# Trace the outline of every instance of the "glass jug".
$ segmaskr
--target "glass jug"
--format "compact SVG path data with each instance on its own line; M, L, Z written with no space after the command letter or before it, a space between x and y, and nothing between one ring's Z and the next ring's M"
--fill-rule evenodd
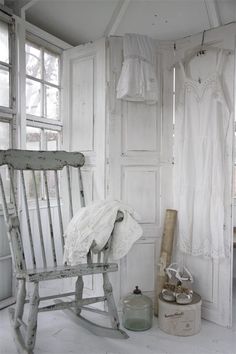
M153 315L152 300L148 297L142 294L141 290L136 285L136 289L133 292L123 299L123 311L122 322L124 327L129 330L138 331L143 331L151 328L152 324Z

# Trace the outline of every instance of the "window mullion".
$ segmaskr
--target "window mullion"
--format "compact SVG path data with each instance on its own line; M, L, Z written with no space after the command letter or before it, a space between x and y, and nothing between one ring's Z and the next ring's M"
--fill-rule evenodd
M37 78L28 74L27 73L26 78L27 78L31 80L33 80L40 83L44 83L55 88L59 89L62 87L59 85L57 85L42 79Z
M41 128L41 150L47 150L46 145L45 129L43 128ZM44 176L43 175L43 171L41 171L41 199L44 200L45 198L45 189L43 181Z
M46 118L45 111L45 85L44 81L45 77L44 68L44 50L42 47L41 50L42 62L42 66L41 70L42 68L41 74L42 72L42 101L41 112L41 116L44 118Z
M9 68L10 80L10 90L11 98L10 100L13 111L16 111L16 89L17 85L16 78L16 52L15 33L15 24L13 21L13 23L9 25L9 39L10 57L10 61L11 67Z

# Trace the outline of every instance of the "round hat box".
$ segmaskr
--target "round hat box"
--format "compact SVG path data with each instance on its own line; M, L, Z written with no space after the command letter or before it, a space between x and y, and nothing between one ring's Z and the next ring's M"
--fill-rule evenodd
M169 334L177 336L190 336L196 334L200 331L201 327L201 303L202 305L201 297L197 294L193 292L193 298L191 303L182 305L175 302L166 302L163 298L161 293L158 300L159 306L158 318L159 324L160 329Z

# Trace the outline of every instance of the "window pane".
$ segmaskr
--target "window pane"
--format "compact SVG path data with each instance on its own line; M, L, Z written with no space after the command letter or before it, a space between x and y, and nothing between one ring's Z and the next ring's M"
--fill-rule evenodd
M27 43L25 47L26 55L26 74L30 75L37 78L41 78L42 74L42 70L41 69L42 65L41 54L41 50L37 46Z
M1 21L0 24L0 49L1 47L0 54L0 61L4 62L9 63L9 39L8 24L5 23Z
M1 231L0 242L0 258L6 256L10 255L10 250L8 238L7 236L7 232L5 224L3 217L1 217L0 222Z
M10 127L9 123L1 122L0 123L0 149L4 150L9 148L10 146ZM7 201L11 200L10 199L10 183L8 171L6 165L0 167L0 171L5 189Z
M41 148L41 128L29 127L30 126L26 127L26 148L29 150L40 150ZM35 199L35 192L34 183L33 179L32 174L30 171L26 171L25 174L27 197L30 199ZM41 198L41 174L40 170L35 172L36 179L36 183L37 187L38 197Z
M59 117L59 90L56 88L46 85L45 86L45 117L51 119L58 119Z
M25 171L24 174L25 179L26 189L27 198L33 200L31 199L35 200L35 189L33 177L31 171ZM42 198L41 187L41 180L42 174L41 176L41 171L35 171L35 175L36 183L38 198L40 199Z
M46 145L46 149L49 150L58 150L59 148L59 133L55 131L49 130L45 130Z
M4 259L0 260L0 268L1 280L0 295L0 299L3 300L11 296L12 296L12 279L10 275L12 274L12 263L11 259Z
M9 92L10 88L9 83L9 72L8 68L5 67L0 65L0 106L9 107Z
M38 128L31 127L27 127L26 130L26 148L29 150L40 150L41 146L41 130Z
M33 115L40 116L42 115L41 108L42 97L41 96L42 89L41 84L33 80L27 79L26 80L26 112Z
M55 131L49 130L45 130L45 134L46 148L48 150L59 150L60 138L60 133ZM56 198L56 189L54 172L53 171L49 171L47 174L48 186L49 192L49 196L52 198Z
M8 149L10 146L10 127L9 123L1 122L0 123L0 149L3 150Z
M46 51L44 53L44 64L45 76L45 80L54 84L57 85L59 84L59 56L53 54Z

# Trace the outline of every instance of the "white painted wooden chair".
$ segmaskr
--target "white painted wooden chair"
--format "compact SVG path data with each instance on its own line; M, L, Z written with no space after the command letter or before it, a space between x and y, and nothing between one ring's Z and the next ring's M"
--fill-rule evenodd
M60 190L68 191L69 211L71 219L73 215L73 198L76 192L71 190L75 175L79 186L78 195L82 207L85 203L80 167L84 165L84 155L78 152L48 151L8 150L0 152L0 166L7 165L9 170L5 174L9 181L11 191L10 196L10 201L7 200L6 187L6 179L0 175L0 191L12 256L17 284L16 302L15 309L9 308L11 322L14 332L14 337L19 351L25 353L32 353L35 345L38 313L53 310L64 310L73 315L77 322L83 324L97 334L114 337L127 338L126 333L119 329L119 321L116 307L113 296L111 284L108 277L108 272L115 272L118 268L116 263L108 263L109 241L98 258L98 263L93 263L91 254L88 254L87 263L76 266L59 265L57 250L55 246L56 239L60 238L62 249L64 245L63 230L63 213L61 204ZM74 292L40 297L39 292L39 281L68 278L69 277L77 277ZM104 296L83 298L83 275L102 274L103 282ZM26 176L31 173L31 189L33 185L38 228L37 248L35 244L35 237L32 230L36 227L31 222L29 203L27 196L27 183ZM39 171L41 171L41 182L43 182L47 211L48 235L43 232L41 211L37 184ZM92 311L109 315L111 320L111 327L103 327L89 321L81 316L81 310ZM55 227L53 219L49 186L49 173L51 179L53 174L55 190L54 199L57 203L59 227L58 228L60 235L55 235ZM107 303L108 312L89 307L88 305L104 301ZM68 186L59 186L59 175L64 169ZM51 257L53 264L49 266L48 261L48 252L46 248L47 242L45 242L47 237L50 239ZM23 207L28 231L23 233L21 218L22 212ZM26 300L26 282L32 283L32 292L30 298ZM23 320L24 308L25 303L29 303L28 321ZM45 300L54 300L52 304L43 307L39 307L40 302ZM73 301L58 300L67 296L75 296ZM25 248L26 238L25 233L27 233L29 250ZM41 256L42 265L37 264L39 252ZM28 262L26 254L30 249L30 259ZM22 198L22 207L17 205ZM72 170L77 170L76 174L72 174ZM14 187L20 185L20 190Z

